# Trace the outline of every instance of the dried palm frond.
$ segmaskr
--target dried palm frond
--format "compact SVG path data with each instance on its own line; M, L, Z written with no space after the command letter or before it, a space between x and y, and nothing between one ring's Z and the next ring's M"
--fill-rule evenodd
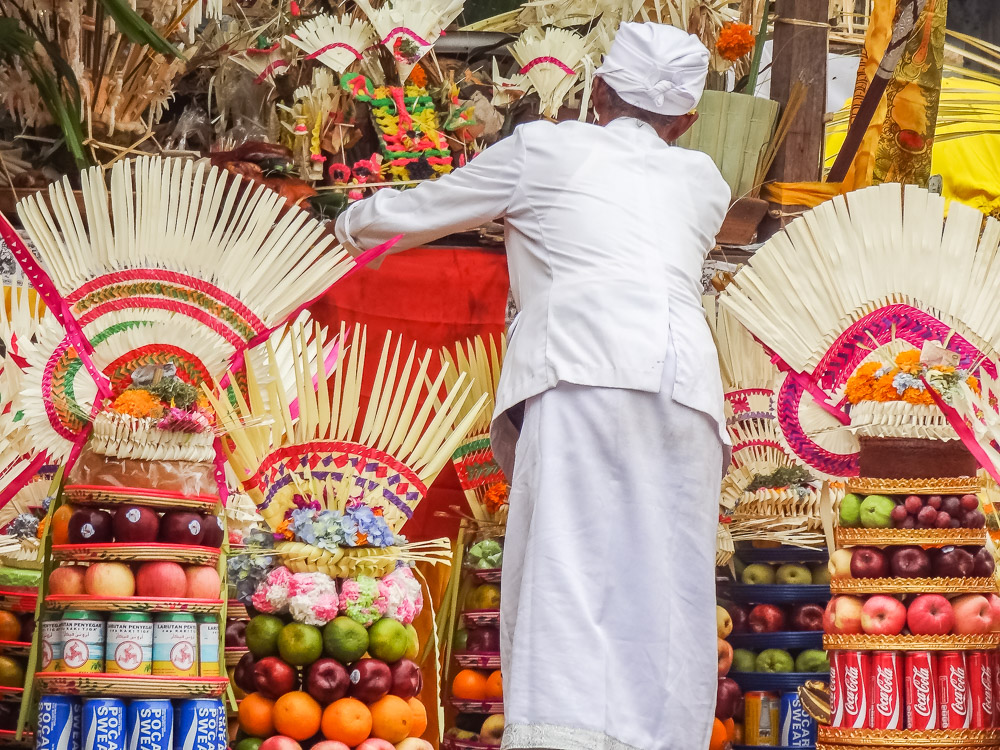
M581 77L588 45L586 38L570 30L555 28L533 28L524 32L510 48L515 59L521 67L520 73L526 76L540 99L540 111L546 117L555 118L564 101Z
M416 63L429 52L446 27L458 17L464 6L464 0L388 0L376 8L367 0L358 0L358 5L372 24L383 46L387 49L394 59L400 83L405 82Z
M375 29L366 20L343 16L338 17L321 14L308 20L295 29L295 34L286 38L306 53L305 59L315 59L339 74L361 60L365 50L376 42Z

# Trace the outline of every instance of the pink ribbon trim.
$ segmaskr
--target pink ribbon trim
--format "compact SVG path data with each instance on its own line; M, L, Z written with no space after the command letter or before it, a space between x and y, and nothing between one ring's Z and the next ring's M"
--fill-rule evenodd
M214 470L214 474L216 481L220 500L223 507L226 507L229 495L225 472L225 460L221 441L221 437L216 437L214 444L215 449Z
M357 60L361 60L363 56L357 49L348 44L341 42L336 42L325 45L324 47L306 55L305 59L310 60L318 57L333 49L345 49L351 52Z
M422 38L410 29L406 27L396 27L386 35L382 42L384 45L388 44L393 37L400 35L406 35L423 47L428 47L432 46L432 43Z
M771 361L778 367L780 371L787 374L797 384L810 394L815 402L843 425L850 425L850 416L829 402L826 394L805 374L794 371L776 354L772 354Z
M576 75L577 71L573 69L557 58L549 56L541 56L531 60L519 70L519 74L525 74L538 65L544 63L548 63L554 65L562 70L568 75Z
M945 402L937 391L922 377L921 379L924 383L927 390L963 443L980 465L996 482L1000 485L1000 472L981 446L972 429L957 410Z
M39 452L32 460L4 490L0 494L0 508L6 506L16 495L20 490L24 488L45 464L46 456L45 452Z

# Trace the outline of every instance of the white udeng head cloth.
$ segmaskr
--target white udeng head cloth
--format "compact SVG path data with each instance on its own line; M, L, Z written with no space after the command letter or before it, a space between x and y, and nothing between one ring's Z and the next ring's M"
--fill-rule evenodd
M697 37L672 26L654 23L623 23L620 28L608 53L595 74L606 82L627 103L647 111L669 116L683 115L691 111L701 98L708 72L709 52Z

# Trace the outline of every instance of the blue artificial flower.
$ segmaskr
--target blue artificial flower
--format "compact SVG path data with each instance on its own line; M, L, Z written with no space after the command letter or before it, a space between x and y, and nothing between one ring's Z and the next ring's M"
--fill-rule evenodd
M315 512L312 508L296 508L291 511L289 529L299 541L309 544L315 544L317 540L314 524Z
M917 377L911 374L904 372L898 372L893 379L893 385L899 395L903 395L908 388L913 388L919 391L923 391L925 387L922 381Z

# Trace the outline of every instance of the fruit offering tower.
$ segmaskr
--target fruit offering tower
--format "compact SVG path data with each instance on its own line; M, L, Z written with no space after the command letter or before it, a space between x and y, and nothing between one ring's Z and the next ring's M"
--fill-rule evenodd
M248 358L246 391L211 398L227 436L223 446L231 466L269 528L247 540L246 570L237 571L239 594L252 615L245 632L247 652L235 669L236 685L246 693L239 706L236 750L255 747L266 738L274 748L310 747L323 741L362 750L426 748L427 708L421 697L423 680L415 621L423 606L422 588L412 567L415 563L447 561L451 550L445 542L408 543L399 532L483 409L485 398L472 399L465 375L447 388L445 370L430 378L431 351L421 355L386 336L378 357L369 357L366 328L344 329L331 347L326 345L326 330L298 325L291 329L292 363L286 370L272 357L267 368Z
M821 710L818 747L978 747L1000 743L997 700L1000 603L980 498L976 440L952 406L962 394L979 390L978 373L992 369L1000 334L980 285L991 283L1000 240L1000 224L954 202L945 226L943 199L918 188L885 185L840 197L809 212L764 246L723 296L723 303L769 348L783 373L777 411L782 432L801 458L819 473L846 478L848 493L839 505L831 563L833 596L824 615L824 643L831 655L828 717Z
M18 733L36 717L37 745L79 749L82 735L97 733L112 747L157 734L162 750L187 747L195 735L216 749L225 746L225 665L220 646L226 608L223 507L227 494L215 414L206 394L245 381L239 365L247 348L267 340L270 353L288 316L356 265L315 221L271 192L199 162L145 157L83 172L78 194L67 179L21 201L17 211L34 251L2 216L0 232L48 311L32 330L12 322L18 343L4 365L18 370L20 411L3 425L6 447L18 446L20 455L4 458L0 503L8 502L52 465L58 468L47 502L41 541L42 575Z

